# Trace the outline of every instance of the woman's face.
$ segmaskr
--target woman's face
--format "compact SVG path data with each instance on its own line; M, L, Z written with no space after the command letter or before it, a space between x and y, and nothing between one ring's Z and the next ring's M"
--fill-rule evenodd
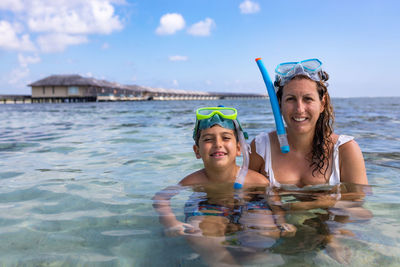
M295 78L287 83L283 88L281 107L282 114L288 128L288 132L292 132L297 134L314 133L316 123L320 114L324 109L324 98L321 102L317 89L317 82L304 78Z

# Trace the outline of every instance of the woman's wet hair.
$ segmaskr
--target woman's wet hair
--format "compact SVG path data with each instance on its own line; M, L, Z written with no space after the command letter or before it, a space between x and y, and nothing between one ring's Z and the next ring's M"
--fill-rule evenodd
M317 85L317 89L320 101L325 100L324 108L317 121L315 131L314 137L312 143L311 162L310 167L313 167L313 176L316 171L324 175L325 179L329 179L326 175L329 165L329 160L332 154L333 147L333 143L331 136L333 132L334 116L333 108L331 102L329 94L327 89L327 85L326 81L329 79L329 75L325 71L321 71L319 74L321 81L315 81ZM284 86L279 84L275 84L277 88L277 97L280 104L282 99L283 91ZM299 75L292 78L292 80L297 79L307 79L313 81L313 80L305 75Z

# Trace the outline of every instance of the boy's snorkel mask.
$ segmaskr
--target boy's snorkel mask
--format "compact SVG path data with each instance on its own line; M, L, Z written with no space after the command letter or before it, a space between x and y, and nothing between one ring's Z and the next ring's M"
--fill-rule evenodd
M298 62L290 62L282 63L277 66L275 70L276 75L274 84L276 88L280 86L283 86L295 76L302 75L306 76L315 81L325 80L325 73L321 70L322 62L317 59L308 59Z
M244 132L237 118L237 110L233 108L221 107L206 107L197 109L196 114L196 123L195 128L193 133L193 137L197 146L199 131L210 128L215 125L218 125L224 128L235 130L237 134L241 148L243 157L243 163L236 177L234 188L238 189L242 188L244 181L248 171L249 159L249 149L248 145L245 140L249 138L246 132Z

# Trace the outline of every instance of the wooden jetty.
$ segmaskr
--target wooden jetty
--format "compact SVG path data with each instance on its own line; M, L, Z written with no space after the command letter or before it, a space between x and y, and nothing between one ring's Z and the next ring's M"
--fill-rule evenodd
M89 102L120 101L166 100L200 100L223 99L246 98L252 99L259 98L266 98L267 96L263 94L243 93L216 93L195 91L179 90L175 90L160 88L154 88L136 85L123 85L118 83L86 77L78 75L52 75L27 85L32 88L32 92L31 96L26 95L20 96L4 95L0 97L0 103L54 103L77 102Z
M0 95L0 104L18 104L31 103L31 95Z

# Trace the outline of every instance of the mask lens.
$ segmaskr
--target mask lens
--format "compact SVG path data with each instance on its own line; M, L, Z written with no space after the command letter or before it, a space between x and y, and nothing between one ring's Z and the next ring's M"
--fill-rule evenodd
M202 115L206 115L204 116L212 114L215 110L207 109L199 109L198 112L198 114Z
M286 63L283 63L278 65L276 69L276 73L280 74L281 75L285 75L287 74L295 67L296 63L294 62L290 62Z
M233 115L237 112L236 111L231 109L222 109L224 110L219 110L221 113L228 116Z
M303 67L304 68L310 71L315 71L323 64L317 59L310 59L312 60L307 60L300 62Z

